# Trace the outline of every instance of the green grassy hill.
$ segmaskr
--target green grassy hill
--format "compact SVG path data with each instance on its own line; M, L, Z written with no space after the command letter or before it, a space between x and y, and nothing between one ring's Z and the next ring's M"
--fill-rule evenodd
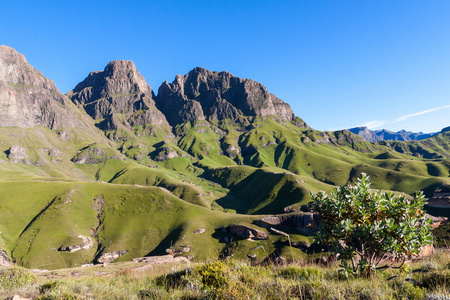
M419 189L431 194L437 187L450 183L449 173L450 165L448 152L449 134L445 133L421 142L371 144L348 132L320 132L288 122L279 122L275 119L250 117L240 123L228 121L213 122L201 121L179 125L174 130L175 135L168 130L143 132L142 126L129 129L125 134L75 129L52 130L37 126L33 128L0 128L0 208L2 215L0 222L0 246L18 263L26 267L50 269L78 266L97 260L104 253L126 250L120 261L148 255L164 255L167 248L190 247L190 251L181 255L193 255L196 262L218 257L224 250L233 251L233 256L244 258L254 247L263 246L264 251L258 255L287 253L280 235L269 233L268 240L250 241L222 232L218 228L239 224L267 231L253 223L262 216L284 213L286 208L297 210L309 201L311 191L325 190L354 181L361 172L371 174L374 188L413 194ZM70 253L60 249L83 243L81 236L88 237L93 241L93 247ZM420 157L411 150L419 147L439 153L439 157ZM311 240L293 232L292 240ZM204 234L193 234L199 228L208 228ZM224 237L230 238L226 244Z

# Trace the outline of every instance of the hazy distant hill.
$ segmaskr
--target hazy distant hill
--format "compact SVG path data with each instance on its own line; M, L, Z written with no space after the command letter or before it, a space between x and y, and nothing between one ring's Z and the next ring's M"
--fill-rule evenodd
M92 72L66 95L60 94L53 83L27 63L24 57L11 48L2 45L0 49L0 210L0 250L4 250L17 262L28 267L49 269L100 261L104 254L115 252L123 254L119 259L123 261L142 256L166 254L166 249L176 247L189 250L179 254L199 261L217 257L223 250L234 249L233 256L245 258L251 248L261 245L265 251L262 255L290 252L289 247L280 242L282 237L254 224L260 217L294 211L294 223L299 233L310 223L304 223L299 208L310 200L310 191L326 190L354 181L362 171L372 175L374 188L398 191L411 194L422 188L428 195L437 187L450 183L450 132L444 132L423 141L369 143L362 137L348 131L323 132L312 129L300 118L294 115L289 105L272 94L260 83L236 77L227 72L214 72L197 67L185 75L177 75L172 83L164 82L156 95L131 61L114 61L107 64L104 70ZM252 229L268 233L267 240L249 240L250 236L260 236ZM225 228L232 225L243 225L240 237ZM292 234L292 241L310 241L309 237Z
M385 140L405 141L420 140L426 139L430 137L435 135L437 133L421 133L423 132L416 133L408 131L403 130L396 132L394 132L384 129L372 131L366 127L356 127L347 130L362 137L369 142L377 142Z

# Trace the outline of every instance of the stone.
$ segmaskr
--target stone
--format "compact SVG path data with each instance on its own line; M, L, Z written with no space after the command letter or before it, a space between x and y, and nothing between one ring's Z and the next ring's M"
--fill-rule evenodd
M300 249L304 251L306 251L312 246L307 242L293 242L292 245L293 246Z
M90 147L90 148L83 150L74 157L72 159L73 162L77 164L96 164L103 163L106 161L107 157L106 153L103 149L96 147Z
M194 230L194 234L200 234L204 233L207 229L208 228L201 228L199 229L195 231Z
M79 237L82 241L82 243L80 244L70 246L66 247L61 247L57 250L61 251L64 251L72 253L84 249L88 249L92 248L94 244L93 240L89 237L81 235L78 235L78 239Z
M266 232L243 225L231 225L226 228L227 232L241 237L246 239L255 240L264 240L268 238L268 234Z
M7 298L5 299L10 300L31 300L31 298L24 298L18 295L14 295L13 297Z
M320 216L316 213L297 213L295 214L284 215L276 216L271 216L262 218L256 221L256 224L262 227L269 228L273 227L277 229L281 229L285 228L297 230L300 234L307 235L314 235L317 231L320 221Z
M13 263L9 258L7 254L4 250L0 250L0 268L3 267L12 267L13 265Z
M26 149L21 146L17 145L13 145L8 151L8 159L9 159L11 163L20 163L29 164L33 163L28 159L28 153L27 155Z
M96 261L98 263L103 264L112 262L121 256L128 252L128 250L123 250L119 251L115 251L102 254Z
M274 264L279 265L283 265L287 264L287 260L283 257L281 256L277 256L279 257L276 257L273 261Z

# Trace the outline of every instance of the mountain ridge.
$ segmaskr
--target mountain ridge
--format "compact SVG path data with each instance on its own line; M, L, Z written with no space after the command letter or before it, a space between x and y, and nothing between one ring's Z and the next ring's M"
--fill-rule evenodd
M378 142L387 140L406 141L413 141L426 139L435 135L440 132L427 133L419 132L417 133L409 131L403 130L396 132L391 131L386 129L382 129L373 131L366 127L356 127L348 129L349 131L363 137L366 141L371 142Z
M0 247L16 262L31 268L52 268L82 265L114 252L125 253L117 260L124 261L147 255L163 255L175 245L183 245L190 252L180 254L198 261L216 258L218 254L233 249L235 258L246 258L251 248L264 245L264 255L284 255L291 252L280 236L268 232L266 241L250 241L220 229L235 225L241 228L254 228L261 217L287 213L302 215L300 208L310 200L310 191L331 191L334 186L354 182L362 171L371 175L374 188L412 194L420 189L430 196L436 188L450 184L450 132L443 132L426 140L416 142L370 143L350 131L320 132L309 127L301 118L294 116L289 105L274 96L260 83L236 77L227 72L213 72L198 67L185 75L178 75L172 83L165 83L156 95L131 61L114 61L107 64L104 70L92 72L66 95L57 94L62 103L55 100L50 79L44 79L32 71L33 78L46 82L50 89L38 87L7 86L15 81L4 81L0 94L16 93L22 103L31 103L37 107L33 115L38 121L10 126L0 124L0 205L2 209L0 224ZM84 241L79 236L91 238L90 248L71 253L65 250ZM39 105L46 102L53 111L55 122L42 122L46 107ZM301 235L302 227L290 235L293 241L311 241L310 237ZM29 65L21 64L17 74L28 74ZM9 65L0 60L0 74L6 74ZM0 97L0 111L10 108ZM196 234L201 227L206 233ZM18 116L26 111L16 110Z

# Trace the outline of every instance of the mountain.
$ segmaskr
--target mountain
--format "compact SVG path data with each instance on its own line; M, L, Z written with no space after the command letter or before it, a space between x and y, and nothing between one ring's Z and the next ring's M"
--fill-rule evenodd
M421 140L426 139L435 135L437 133L421 133L423 132L416 133L408 131L403 130L396 132L394 132L384 129L373 131L365 127L356 127L347 130L362 137L369 142L377 142L387 140L404 141Z
M154 99L155 97L153 91L131 61L114 61L107 64L103 71L92 72L72 90L68 92L67 96L77 105L85 110L87 114L91 117L98 123L98 127L106 131L130 130L134 127L139 126L161 126L170 131L170 127L164 115L156 108ZM146 131L151 131L148 127Z
M12 48L2 45L0 48L0 97L2 101L0 108L0 127L13 126L28 128L38 125L44 126L53 129L64 127L89 128L88 122L83 120L72 103L67 97L60 93L53 82L45 77L37 70L28 63L23 55L18 53Z
M201 68L197 67L184 76L178 75L172 83L164 82L158 90L157 104L161 111L166 114L171 125L174 125L190 121L202 120L215 121L228 119L232 120L236 120L244 116L264 117L265 116L275 116L282 121L288 122L293 120L294 116L293 112L289 105L267 91L263 85L250 79L242 79L234 76L227 72L214 72Z
M199 261L215 258L232 250L235 258L244 258L257 246L265 247L259 256L300 254L301 249L290 249L281 236L256 225L261 218L281 214L295 226L289 229L292 242L311 241L311 237L302 235L311 230L312 215L300 211L310 200L310 193L355 181L362 171L372 176L373 188L413 194L419 189L430 195L437 188L450 183L450 133L446 131L421 141L368 143L364 138L349 131L322 132L312 129L300 118L294 115L289 105L272 94L260 83L234 76L227 72L213 72L197 67L185 75L178 75L172 83L163 82L156 96L132 61L114 61L107 64L103 71L92 72L66 95L60 94L52 81L28 64L23 56L10 47L1 46L0 72L0 210L0 246L15 262L27 267L51 269L104 261L105 257L113 257L120 261L128 261L138 257L178 252L183 256Z

